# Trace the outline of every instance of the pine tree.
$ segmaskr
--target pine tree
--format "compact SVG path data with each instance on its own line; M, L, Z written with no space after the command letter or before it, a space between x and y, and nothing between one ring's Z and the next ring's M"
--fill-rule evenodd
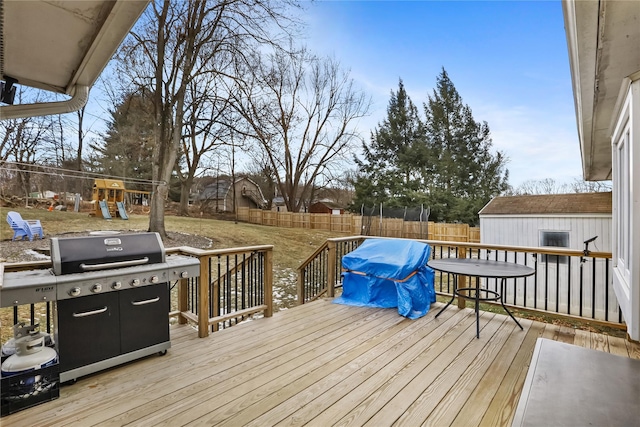
M437 86L424 106L426 115L425 128L433 163L433 168L424 168L431 173L430 179L424 178L428 183L429 203L433 218L438 221L461 222L476 225L478 221L478 211L493 197L508 189L508 172L505 168L507 159L502 152L492 153L492 142L487 122L476 122L468 105L463 104L462 99L444 69L437 79Z
M354 183L356 193L352 208L357 211L362 205L369 206L382 203L390 207L418 206L424 199L424 195L421 191L423 174L421 168L426 151L423 125L420 119L418 110L409 97L401 79L396 93L392 91L387 111L387 118L377 126L371 136L369 145L363 144L364 159L354 159L359 168L357 179Z
M127 93L122 102L115 106L114 110L110 111L111 117L107 125L107 129L102 141L91 142L90 146L98 156L92 162L97 172L116 177L121 177L142 180L152 180L151 160L154 141L153 134L154 130L153 109L149 92L143 89L140 93ZM128 183L126 188L145 190L149 190L148 186L141 186Z
M475 121L470 107L465 104L444 69L437 79L437 85L424 107L426 119L421 121L417 110L407 94L401 80L397 93L392 91L386 118L374 131L369 145L363 145L364 158L355 160L360 169L354 185L356 192L352 210L358 211L363 204L367 206L381 203L388 207L416 207L424 203L431 209L430 219L437 221L467 223L475 226L478 222L478 211L492 198L508 189L508 172L505 168L506 158L502 152L493 152L488 123Z

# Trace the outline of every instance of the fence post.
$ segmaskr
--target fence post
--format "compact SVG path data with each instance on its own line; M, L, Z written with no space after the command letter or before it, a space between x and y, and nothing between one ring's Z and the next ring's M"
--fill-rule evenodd
M199 292L198 317L198 335L201 339L209 335L208 325L209 315L209 297L210 279L209 256L200 257L200 275L199 279L200 283Z
M457 280L457 288L463 288L467 287L467 276L458 275ZM459 247L457 258L467 258L467 247ZM458 308L462 309L466 307L466 299L462 296L458 296Z
M336 257L337 253L336 248L336 242L328 240L327 243L328 252L327 267L327 297L335 297L336 268Z
M264 276L264 292L265 304L267 307L264 311L264 317L272 317L273 313L273 249L268 249L270 250L265 251Z

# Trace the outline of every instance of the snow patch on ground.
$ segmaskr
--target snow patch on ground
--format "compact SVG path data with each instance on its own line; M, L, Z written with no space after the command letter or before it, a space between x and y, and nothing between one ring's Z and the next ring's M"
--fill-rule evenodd
M278 311L296 306L297 304L297 271L291 268L281 268L280 266L274 265L274 278L273 291L274 311Z
M42 260L46 260L50 259L50 256L43 254L34 250L29 249L29 250L24 251L25 255L29 256L29 257Z

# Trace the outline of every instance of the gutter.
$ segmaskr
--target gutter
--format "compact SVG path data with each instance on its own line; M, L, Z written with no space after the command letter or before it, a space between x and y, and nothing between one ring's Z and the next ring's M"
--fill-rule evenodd
M72 88L72 97L67 100L55 102L40 103L13 105L0 106L0 120L26 118L26 117L50 115L63 114L77 111L86 105L88 99L89 87L82 85L77 85Z

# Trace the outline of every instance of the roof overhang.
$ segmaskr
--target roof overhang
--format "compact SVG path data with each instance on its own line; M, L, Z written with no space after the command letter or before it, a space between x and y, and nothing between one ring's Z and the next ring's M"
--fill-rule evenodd
M32 1L0 0L0 77L4 80L11 78L17 80L18 84L67 95L77 99L68 106L78 109L86 102L86 94L148 4L150 0L44 0ZM32 115L53 114L49 108L38 107L47 104L0 106L0 118L23 117Z
M594 181L611 179L611 126L616 103L623 80L640 70L640 1L628 1L596 0L591 1L577 0L562 0L570 63L577 122L581 151L584 179Z

